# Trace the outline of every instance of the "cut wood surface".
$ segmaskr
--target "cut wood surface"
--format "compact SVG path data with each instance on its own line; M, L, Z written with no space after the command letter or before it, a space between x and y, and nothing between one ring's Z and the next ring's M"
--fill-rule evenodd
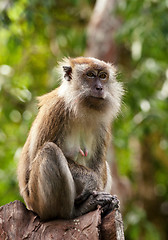
M26 208L24 204L19 201L15 201L0 207L0 240L19 240L23 239L44 240L49 240L53 239L60 240L69 239L84 240L88 239L95 240L124 240L123 224L121 215L119 210L115 210L110 213L106 216L102 218L101 215L101 209L98 209L89 213L74 219L68 220L56 220L45 222L41 221L39 217L34 213Z

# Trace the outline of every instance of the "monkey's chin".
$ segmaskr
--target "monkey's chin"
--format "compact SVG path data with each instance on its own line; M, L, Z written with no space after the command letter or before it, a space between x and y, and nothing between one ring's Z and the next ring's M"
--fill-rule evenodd
M108 102L105 98L96 96L89 96L83 100L83 104L88 108L93 109L98 111L102 111L102 110L104 111L108 104Z

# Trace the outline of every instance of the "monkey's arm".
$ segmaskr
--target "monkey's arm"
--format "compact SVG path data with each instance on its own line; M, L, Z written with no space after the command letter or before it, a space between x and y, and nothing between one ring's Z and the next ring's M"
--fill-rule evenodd
M71 173L73 177L76 189L76 197L74 202L74 206L73 215L75 217L82 215L90 211L96 210L95 209L99 206L103 207L102 208L102 213L105 214L109 211L113 210L114 208L118 208L119 202L117 198L108 193L103 191L104 189L102 184L100 184L101 180L99 175L91 169L88 168L81 165L79 165L72 161L68 161L68 165L70 169ZM103 164L102 167L103 169Z
M102 126L100 127L98 136L96 136L97 142L96 141L95 151L94 153L89 160L86 167L82 165L76 164L76 162L68 160L70 169L75 182L78 183L79 186L82 185L82 191L80 191L77 195L75 203L81 203L87 199L92 193L94 191L105 191L109 193L110 193L111 187L111 174L109 169L108 164L106 161L106 152L108 141L110 140L109 131Z
M100 189L97 173L87 167L84 166L76 163L73 160L69 159L68 160L68 165L74 180L76 188L76 200L74 201L78 202L78 204L83 202L84 201L91 195L93 191L96 191Z
M75 162L69 159L68 160L68 164L74 180L76 188L76 193L75 204L79 205L86 201L89 196L94 194L92 193L95 192L99 192L108 191L105 193L107 193L111 192L104 187L107 185L107 181L111 180L111 176L107 165L108 165L103 158L103 154L102 157L99 151L99 160L97 159L90 159L92 160L94 164L93 163L90 167L86 167Z
M73 177L76 188L76 197L74 203L74 211L73 216L75 217L86 213L95 209L99 206L101 206L102 210L102 214L106 214L119 206L119 202L116 196L112 196L110 193L102 191L104 190L104 189L102 184L100 184L101 180L100 179L100 175L92 170L83 166L78 165L74 163L70 163L69 166L71 172ZM81 170L81 175L80 173Z

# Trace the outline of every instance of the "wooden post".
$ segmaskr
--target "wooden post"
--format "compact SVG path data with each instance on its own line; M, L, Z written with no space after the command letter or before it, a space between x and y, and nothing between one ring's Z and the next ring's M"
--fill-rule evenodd
M31 211L26 209L25 205L19 201L15 201L0 207L0 240L19 240L23 239L44 240L52 240L50 239L63 240L75 239L82 240L124 240L123 224L121 215L118 209L111 212L105 217L101 218L101 208L74 219L68 220L56 220L45 222L41 221L37 215Z

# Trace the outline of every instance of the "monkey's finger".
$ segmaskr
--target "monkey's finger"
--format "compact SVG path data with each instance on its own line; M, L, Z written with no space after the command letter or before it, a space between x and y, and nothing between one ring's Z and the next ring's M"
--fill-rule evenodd
M104 197L106 196L99 196L95 198L94 198L96 203L99 205L103 206L107 204L110 204L112 202L112 198L110 197L106 197L108 196Z
M105 216L115 209L117 209L117 208L110 204L107 204L101 208L101 214L103 218Z
M109 204L112 206L110 207L114 209L117 208L115 209L119 208L120 204L120 202L116 196L113 196L112 202Z
M100 200L101 202L101 199L108 202L112 202L117 206L118 204L118 207L120 203L116 195L112 195L108 193L104 192L101 192L93 191L93 196L97 198L97 200Z
M104 205L112 202L113 200L111 197L99 196L96 198L96 201L102 205Z
M93 195L104 194L105 195L109 195L114 196L116 195L112 195L109 193L101 191L98 191L94 190L93 193Z
M98 195L103 196L108 196L112 198L117 197L114 195L112 195L106 192L102 192L94 191L92 193L94 197L97 197Z
M105 193L101 193L101 192L96 195L98 196L94 196L95 201L102 206L105 206L107 204L112 204L112 206L120 207L119 206L119 201L116 196L112 196L112 195Z

